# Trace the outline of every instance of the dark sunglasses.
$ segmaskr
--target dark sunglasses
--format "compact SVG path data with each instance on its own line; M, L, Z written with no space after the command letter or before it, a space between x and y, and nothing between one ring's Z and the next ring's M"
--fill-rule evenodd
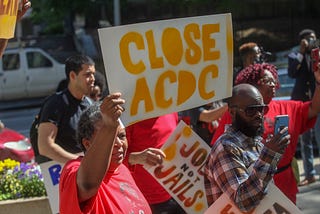
M250 105L248 106L244 109L241 108L237 106L231 106L231 108L236 108L241 111L245 113L247 117L251 117L255 115L256 115L257 112L259 112L263 114L267 113L269 109L268 105Z

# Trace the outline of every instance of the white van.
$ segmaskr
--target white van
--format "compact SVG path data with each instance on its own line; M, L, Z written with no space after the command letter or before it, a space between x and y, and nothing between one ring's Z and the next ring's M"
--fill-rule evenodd
M40 48L18 48L14 49L10 49L6 50L0 62L0 101L14 100L18 99L33 98L44 97L54 93L60 81L65 79L65 73L64 64L61 64Z

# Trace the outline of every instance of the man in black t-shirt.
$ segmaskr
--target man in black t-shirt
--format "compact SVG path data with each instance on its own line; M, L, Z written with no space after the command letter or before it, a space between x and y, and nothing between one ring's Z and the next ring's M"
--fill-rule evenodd
M77 158L81 150L79 145L77 144L76 135L77 124L81 113L91 103L85 95L89 95L94 86L94 82L95 66L93 61L89 56L75 55L77 56L72 56L67 59L65 65L65 70L68 83L68 88L48 98L42 108L40 116L38 132L38 146L40 155L44 156L49 160L51 159L63 163L67 162L69 160Z

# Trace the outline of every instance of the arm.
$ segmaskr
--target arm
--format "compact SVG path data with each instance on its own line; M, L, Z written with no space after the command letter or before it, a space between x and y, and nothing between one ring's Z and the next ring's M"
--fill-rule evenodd
M222 117L222 116L226 111L228 108L229 107L225 104L222 106L214 109L206 110L204 109L200 114L199 119L200 121L209 123L213 121L217 120Z
M17 17L17 21L19 21L27 11L30 7L31 9L31 2L28 0L24 0L19 4L23 4L21 5L21 9L18 10Z
M55 143L55 140L58 130L57 126L52 123L48 122L44 122L46 123L40 123L38 130L38 142L39 152L40 154L58 162L65 163L69 160L77 158L78 156L77 154L73 154L66 151L60 146L59 145Z
M109 169L112 156L113 147L120 142L119 137L117 137L117 132L119 124L118 120L123 110L123 109L120 105L124 103L124 99L120 99L120 93L116 93L110 95L106 97L100 107L103 117L103 121L101 125L95 132L93 139L84 139L90 141L91 141L90 148L86 152L84 157L81 162L81 164L77 173L77 178L78 196L80 202L87 200L95 195L97 192L106 173ZM117 107L117 110L114 108Z
M148 148L143 151L139 152L133 152L129 154L128 163L131 165L139 164L148 166L149 165L154 166L158 164L161 164L163 160L164 157L165 159L165 155L163 151L159 149L153 148Z
M308 114L308 118L310 119L316 116L320 113L320 64L319 62L318 69L318 70L314 72L315 82L315 89L314 94L312 98L311 103Z

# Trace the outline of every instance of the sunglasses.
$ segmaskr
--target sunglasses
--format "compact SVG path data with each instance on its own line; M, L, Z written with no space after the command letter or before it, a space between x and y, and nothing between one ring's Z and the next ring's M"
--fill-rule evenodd
M268 105L250 105L248 106L244 109L241 108L237 106L232 106L229 108L236 108L240 111L244 112L247 117L252 117L257 114L257 112L264 114L267 113L269 109Z

